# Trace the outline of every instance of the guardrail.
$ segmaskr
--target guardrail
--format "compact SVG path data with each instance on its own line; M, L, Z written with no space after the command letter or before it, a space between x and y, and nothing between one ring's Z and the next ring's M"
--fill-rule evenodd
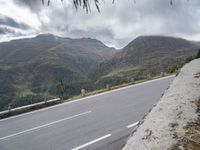
M35 110L49 106L51 106L57 104L61 102L60 99L61 98L56 98L54 99L49 100L45 101L44 101L37 103L29 105L24 106L11 109L0 112L0 119L15 115L16 115L27 112Z

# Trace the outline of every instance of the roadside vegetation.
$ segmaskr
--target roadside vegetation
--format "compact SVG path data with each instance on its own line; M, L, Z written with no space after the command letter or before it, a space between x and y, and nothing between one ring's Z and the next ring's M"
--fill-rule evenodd
M177 64L172 67L168 72L161 72L160 75L154 76L147 74L145 76L145 72L135 72L131 75L128 74L132 73L130 71L124 72L119 72L115 75L103 77L98 80L95 82L91 80L91 81L88 80L87 82L83 81L79 82L70 82L67 80L65 80L64 85L65 85L64 90L64 97L65 101L70 101L76 99L81 98L81 89L85 89L87 91L86 92L85 96L89 96L93 95L107 91L106 85L109 84L110 88L109 90L111 90L131 85L150 80L165 76L172 74L176 74L180 69L183 65L193 60L193 59L200 58L200 50L199 50L197 55L188 57L183 64ZM42 81L38 81L34 82L32 88L35 93L31 93L23 96L17 96L12 93L16 93L15 89L11 83L12 79L9 80L1 81L0 94L1 92L0 106L5 110L8 103L11 102L10 104L13 108L22 106L39 102L57 97L59 97L60 93L59 88L59 83L56 85L52 86L47 94L46 94L40 91L42 91L48 90L44 87L40 86L37 85L42 85ZM134 78L128 78L132 76L133 77L134 75ZM51 96L53 95L58 95L56 96Z
M177 64L173 65L171 69L170 68L169 73L178 73L179 71L183 66L184 65L187 63L191 62L192 60L200 58L200 48L197 54L197 55L190 56L186 58L185 62L181 64Z
M94 95L109 91L125 87L140 83L156 79L167 76L171 75L173 74L164 74L166 75L161 74L161 75L154 77L141 80L134 81L121 84L115 85L116 86L112 86L108 88L104 87L106 88L104 88L92 91L86 91L86 92L85 96L81 96L81 94L77 95L65 100L64 102L66 102L74 100L85 97Z
M88 38L78 39L67 39L48 34L44 34L28 39L23 39L1 44L0 45L1 52L8 51L7 57L1 57L0 74L0 78L5 80L0 81L0 110L6 110L10 104L12 108L40 102L46 99L52 99L61 96L60 83L62 79L64 87L63 90L65 101L80 95L82 89L86 89L86 96L106 91L106 85L109 85L111 89L153 79L157 77L176 73L184 63L188 62L195 58L199 57L199 51L197 56L193 56L193 55L197 53L199 46L186 40L177 38L160 36L142 36L135 39L122 49L118 51L112 48L107 47L101 42L97 40ZM7 51L7 46L11 50ZM15 51L16 47L20 51ZM13 52L12 55L8 52ZM186 58L191 55L192 57Z

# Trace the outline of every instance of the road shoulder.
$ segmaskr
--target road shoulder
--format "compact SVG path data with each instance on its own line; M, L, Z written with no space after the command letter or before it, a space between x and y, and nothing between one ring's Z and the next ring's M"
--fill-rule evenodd
M174 150L181 149L185 150L189 148L189 149L193 150L193 148L200 148L198 144L200 137L198 114L199 115L198 107L200 95L200 59L191 62L185 65L181 70L179 74L175 79L170 87L166 92L158 103L144 119L140 121L139 126L137 129L129 139L123 150L159 150ZM193 131L197 134L192 135ZM191 138L195 136L197 138Z

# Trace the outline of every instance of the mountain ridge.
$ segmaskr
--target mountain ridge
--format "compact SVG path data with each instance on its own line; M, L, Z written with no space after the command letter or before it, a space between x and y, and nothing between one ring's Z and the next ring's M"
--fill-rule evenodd
M116 78L120 80L120 73L124 78L124 76L128 78L127 80L132 80L133 78L138 79L143 79L147 75L153 76L157 75L161 72L167 72L171 69L174 64L180 64L184 63L185 59L190 56L196 54L200 46L197 45L190 41L180 38L175 37L159 36L141 36L136 38L132 41L126 46L116 53L107 61L98 66L96 70L91 75L98 74L96 78L103 78L98 82L103 82L102 79L109 83L109 78Z
M173 65L182 64L186 58L195 54L200 46L195 42L173 37L157 36L141 36L133 40L126 46L120 50L116 51L116 49L108 47L100 41L92 38L85 38L75 39L56 36L52 34L42 34L35 37L17 40L13 40L9 42L0 43L0 78L4 80L0 80L0 110L6 108L9 103L14 107L32 103L45 99L56 97L60 96L59 85L60 80L63 80L65 87L65 99L78 94L82 88L90 91L104 87L106 84L115 85L142 79L146 79L150 76L156 76L163 72L168 72Z
M63 38L55 36L51 34L44 34L31 38L22 39L18 40L14 40L10 42L0 43L0 78L5 79L1 81L0 96L0 103L1 109L7 105L6 101L11 102L13 106L18 106L22 104L20 103L26 104L26 100L24 97L29 97L30 101L35 101L35 99L43 99L45 95L50 98L55 96L59 96L58 84L62 79L66 87L70 87L70 88L64 97L68 97L72 94L78 94L81 88L86 88L91 82L87 75L93 65L95 65L109 58L115 51L115 49L107 47L103 43L96 40L90 39L77 39ZM42 95L42 98L37 97L37 95ZM20 99L24 99L24 102L20 102ZM7 92L3 90L7 88ZM11 88L13 90L8 90Z

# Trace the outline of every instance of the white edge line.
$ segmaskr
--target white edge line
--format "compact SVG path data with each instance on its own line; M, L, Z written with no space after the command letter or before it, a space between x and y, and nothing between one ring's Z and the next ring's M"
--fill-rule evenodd
M137 125L138 125L139 121L137 122L136 122L127 126L128 129L133 127Z
M65 121L70 119L84 115L92 112L93 111L88 111L83 113L82 113L72 116L65 118L55 121L54 121L50 123L49 123L39 126L29 129L16 133L3 137L0 138L0 141L10 138L16 136L29 132L40 129L41 128L47 127L52 125L55 124Z
M107 138L111 136L111 134L107 134L107 135L101 137L87 143L72 149L73 150L78 150L88 146L102 140Z
M7 118L3 119L0 119L0 123L2 121L13 119L16 118L30 114L46 110L50 109L64 105L66 105L77 102L87 99L88 99L99 96L106 94L111 93L122 90L133 87L149 83L156 81L157 81L173 77L176 75L171 75L169 76L160 78L152 80L146 81L147 82L143 82L136 84L131 85L124 87L120 88L105 92L90 96L89 96L75 100L74 100L60 104L56 105L41 109L29 112L22 114Z

